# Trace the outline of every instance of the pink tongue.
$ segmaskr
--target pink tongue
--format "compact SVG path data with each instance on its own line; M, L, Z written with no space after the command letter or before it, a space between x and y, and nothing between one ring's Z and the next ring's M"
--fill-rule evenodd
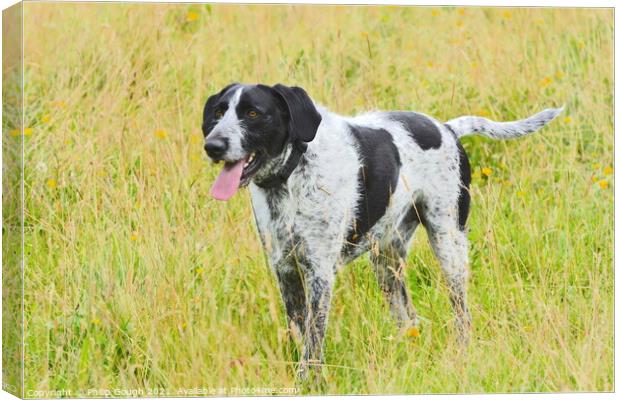
M245 160L241 160L232 165L225 164L211 189L211 194L216 200L226 201L234 195L238 190Z

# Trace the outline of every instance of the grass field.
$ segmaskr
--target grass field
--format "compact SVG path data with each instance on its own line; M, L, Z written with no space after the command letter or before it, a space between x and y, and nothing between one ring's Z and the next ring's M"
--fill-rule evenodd
M304 87L316 101L339 113L351 114L372 109L413 109L445 120L468 113L500 120L521 118L547 107L566 105L564 113L540 133L517 141L497 142L478 137L462 140L474 170L470 221L471 259L470 303L474 320L473 340L466 354L457 352L447 291L423 230L417 233L407 269L407 282L423 323L417 340L398 334L365 257L344 268L337 281L326 342L325 383L303 391L324 394L591 391L613 391L613 10L551 9L352 7L26 3L25 8L25 297L25 391L87 388L162 390L164 394L179 395L182 388L295 388L296 352L288 340L283 305L255 233L247 189L225 204L212 200L207 192L217 172L202 153L201 112L206 97L233 81L295 84ZM3 123L5 149L20 142L19 123L6 116Z

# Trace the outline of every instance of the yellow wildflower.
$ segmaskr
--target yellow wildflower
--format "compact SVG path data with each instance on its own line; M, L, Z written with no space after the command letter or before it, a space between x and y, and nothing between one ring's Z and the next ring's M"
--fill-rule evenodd
M523 198L525 195L525 191L521 190L519 190L520 191L517 191L516 195L518 196L516 197Z
M91 321L92 324L95 325L100 325L101 323L101 321L97 318L93 318Z
M431 15L434 16L438 16L440 13L441 12L437 9L433 9L431 12Z
M595 183L599 180L598 179L596 176L592 176L591 179L592 182Z
M25 128L23 132L24 136L28 136L32 135L33 131L33 129L31 128Z
M196 268L195 272L197 272L195 273L199 275L201 274L205 271L204 270L202 267L197 267L199 268Z
M167 137L167 132L163 130L158 130L156 131L155 132L155 136L156 136L161 139L163 139Z
M613 172L613 168L610 166L606 166L603 170L603 174L606 175L611 175Z
M41 117L41 122L43 123L47 123L51 121L51 116L48 114L46 114Z
M569 116L568 116L564 118L564 123L567 123L568 124L572 122L572 118Z
M187 22L191 22L195 21L199 18L199 14L198 13L193 11L189 11L186 16L186 20Z
M507 10L505 10L504 12L503 10L502 16L506 19L510 19L512 16L511 12Z
M608 181L606 180L602 180L598 182L599 185L601 189L607 189L609 185Z
M138 239L138 235L137 232L134 231L131 235L130 238L131 241L136 241Z
M553 81L550 77L544 77L540 82L540 86L543 87L549 86Z
M418 328L416 327L412 327L407 330L407 336L412 338L416 338L420 336L420 333Z
M493 171L492 170L492 169L488 167L485 167L481 169L481 173L487 177L491 175Z
M48 187L50 189L55 189L57 186L57 181L55 179L51 178L46 181L47 188Z
M9 136L16 137L20 135L20 130L18 129L14 129L9 132Z
M459 8L458 10L458 14L462 16L465 15L465 11L466 12L464 8Z
M594 163L593 166L594 169L599 169L601 168L601 164L597 162L598 163Z

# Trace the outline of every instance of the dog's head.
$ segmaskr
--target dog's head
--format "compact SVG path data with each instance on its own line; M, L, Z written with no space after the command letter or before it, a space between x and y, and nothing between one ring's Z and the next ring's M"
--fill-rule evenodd
M208 98L204 108L202 129L205 137L204 147L209 157L215 162L224 161L224 165L210 192L217 200L227 200L235 194L238 188L247 185L254 176L272 160L281 155L287 144L297 141L310 142L315 137L321 118L312 101L304 90L298 87L289 87L278 84L274 86L259 85L244 85L235 83L227 86L218 93Z

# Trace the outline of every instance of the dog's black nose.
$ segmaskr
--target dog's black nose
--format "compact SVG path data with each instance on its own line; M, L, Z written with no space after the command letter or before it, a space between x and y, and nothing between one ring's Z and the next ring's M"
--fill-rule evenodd
M228 144L226 140L221 138L214 138L212 139L208 139L205 144L204 148L210 158L218 159L222 157L228 148Z

